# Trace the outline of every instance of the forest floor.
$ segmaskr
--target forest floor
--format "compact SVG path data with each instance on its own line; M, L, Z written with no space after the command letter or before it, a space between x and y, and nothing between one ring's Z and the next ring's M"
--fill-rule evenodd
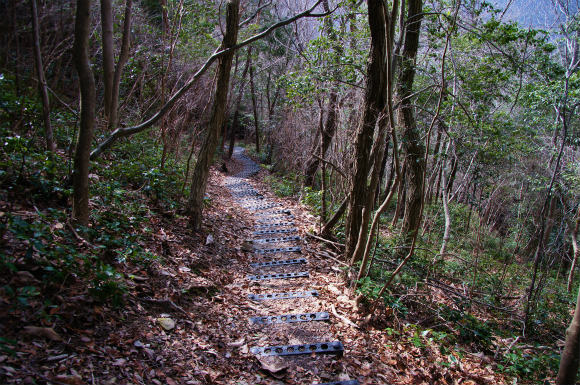
M495 372L492 357L478 353L458 355L444 351L435 339L422 334L420 344L415 331L387 310L377 312L378 323L362 326L366 314L345 285L345 272L341 264L329 257L324 245L305 235L316 227L316 219L297 200L277 198L263 181L266 170L247 180L264 196L264 201L280 204L291 211L300 237L301 255L295 254L289 258L307 258L307 266L301 268L279 267L271 272L309 271L309 278L252 282L246 277L257 272L249 265L259 259L248 246L254 226L253 213L242 208L226 187L228 175L212 168L207 194L209 198L202 231L196 234L188 229L187 218L176 214L152 216L148 221L153 230L146 247L163 258L146 267L127 265L122 272L128 285L123 306L115 307L94 301L87 293L85 283L74 278L56 294L57 303L47 321L31 324L32 314L10 305L8 300L0 297L0 334L4 342L13 341L0 350L0 383L49 384L307 384L356 379L362 384L508 384L508 379ZM277 358L256 356L250 349L259 346L337 341L344 345L344 355L312 355ZM248 321L253 316L313 312L328 312L331 318L325 322L302 322L264 326L251 325ZM248 294L257 293L318 290L318 297L272 301L250 301ZM35 272L21 270L11 277L11 284L28 285L36 281ZM238 172L245 166L235 159L227 163L230 175ZM7 245L17 240L6 239Z

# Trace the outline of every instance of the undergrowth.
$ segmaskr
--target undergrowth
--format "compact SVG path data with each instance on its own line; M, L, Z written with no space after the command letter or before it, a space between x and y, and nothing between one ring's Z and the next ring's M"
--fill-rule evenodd
M520 300L525 297L532 261L514 261L515 233L502 238L479 225L480 217L465 204L451 202L449 206L452 220L451 236L447 248L448 252L443 258L438 254L441 243L445 221L440 205L428 205L425 210L424 232L418 239L414 256L396 277L391 288L383 294L382 299L394 320L412 320L421 317L425 321L421 325L404 323L402 328L388 328L389 333L398 338L405 338L416 347L422 347L434 341L451 364L459 360L464 352L473 351L493 355L496 370L526 382L541 383L546 377L554 375L558 368L559 352L542 344L552 344L555 338L562 339L570 317L569 310L575 304L575 296L567 292L564 274L552 271L545 275L542 295L538 298L537 305L531 316L534 320L533 329L527 331L529 344L518 344L508 347L522 332L522 324L512 322ZM399 234L392 229L390 224L395 208L392 204L380 221L383 230L372 252L372 264L366 276L360 281L357 289L367 303L376 299L380 290L404 256L397 252L402 244ZM299 189L299 178L294 174L275 173L265 179L279 196L301 196L301 202L309 206L313 214L321 215L321 191L317 189ZM426 307L407 294L417 289L428 292L433 289L432 282L454 291L444 294L445 298L432 300ZM334 234L343 242L342 229L339 225ZM576 287L570 293L578 292ZM429 300L423 295L422 300Z
M30 312L36 318L49 317L54 297L64 287L78 287L96 301L118 305L122 303L127 290L123 271L126 266L146 266L163 260L148 249L146 243L153 230L150 220L155 214L177 209L180 197L183 169L182 162L169 159L164 169L160 170L161 149L148 134L141 134L131 140L123 140L116 147L114 152L92 164L90 172L90 185L91 225L87 227L73 225L70 221L69 203L72 191L69 181L72 160L69 154L63 152L51 153L44 151L39 133L42 126L38 120L40 105L32 98L11 94L10 82L3 78L1 101L3 108L0 114L0 233L2 245L0 253L0 290L3 298L8 298L10 307ZM59 148L73 148L67 141L74 129L75 116L56 110L51 116ZM10 125L11 116L18 113L25 106L27 123L18 130Z

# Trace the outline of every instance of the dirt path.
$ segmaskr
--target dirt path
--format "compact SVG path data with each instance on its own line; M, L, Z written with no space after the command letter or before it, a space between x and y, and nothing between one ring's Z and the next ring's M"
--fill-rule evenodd
M304 245L291 210L286 206L265 197L247 179L259 171L258 166L243 154L242 148L237 148L233 156L244 166L237 174L226 178L225 183L237 203L251 214L254 225L252 237L243 244L251 254L246 264L248 276L236 278L233 285L246 291L247 305L254 313L248 320L253 332L248 342L252 345L248 351L255 355L263 370L274 377L282 377L286 373L303 374L302 378L295 378L302 383L307 377L337 380L334 384L355 385L359 382L351 377L340 359L346 351L343 343L338 339L326 304L319 299L322 280L318 276L325 273L317 268L317 260L302 254Z
M151 214L146 223L150 237L143 246L160 259L143 263L119 263L117 267L127 287L122 307L96 301L88 294L86 282L73 276L54 299L55 312L41 322L30 323L31 315L24 309L0 304L0 384L135 384L176 385L234 384L239 385L323 384L338 381L357 381L361 384L494 384L507 382L493 372L492 365L482 356L457 353L448 346L446 354L429 333L418 333L412 324L421 320L402 321L388 308L374 318L381 323L361 329L356 325L363 316L345 287L344 266L325 256L325 245L314 242L306 233L316 228L316 219L295 200L276 198L262 181L263 173L252 160L236 149L234 160L227 165L234 172L227 176L212 168L202 231L195 233L189 229L187 217L176 213ZM50 327L60 338L25 333L24 326ZM175 324L167 329L160 320L169 318ZM269 274L295 274L291 276L266 276Z
M232 283L226 287L236 300L236 319L240 328L234 332L241 347L237 353L257 370L256 383L273 384L325 384L494 384L502 381L484 359L477 357L465 357L451 363L442 355L440 346L427 335L423 338L417 338L412 326L406 327L391 313L377 316L393 326L402 327L403 331L392 333L393 329L376 327L359 328L356 323L360 321L356 305L345 286L344 267L324 255L324 245L311 242L305 233L317 227L315 219L294 200L276 198L258 178L249 178L259 171L255 163L243 154L242 149L236 149L234 157L240 166L235 174L225 178L222 182L229 189L241 217L250 222L242 247L246 251L239 260L241 271L234 273ZM293 317L311 319L307 322L280 322ZM294 277L271 276L267 274L293 274ZM254 324L251 319L256 317L260 320ZM263 266L271 262L277 266ZM275 248L290 248L281 251Z

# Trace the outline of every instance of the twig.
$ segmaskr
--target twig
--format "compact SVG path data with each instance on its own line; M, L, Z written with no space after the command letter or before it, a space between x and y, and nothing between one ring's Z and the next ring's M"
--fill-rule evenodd
M79 235L72 225L68 219L66 222L66 223L69 228L77 240L84 244L84 245L88 246L92 248L95 248L95 246Z
M307 251L311 253L316 257L323 257L328 258L340 264L349 268L350 269L352 269L352 267L348 264L328 254L323 252L319 252L312 249L307 248Z
M240 23L238 27L238 28L242 29L241 28L252 21L260 12L260 11L269 6L272 4L272 1L269 1L269 2L261 6L258 6L258 9L254 12L255 13Z
M341 247L344 248L345 246L345 244L337 242L332 241L322 237L320 237L310 233L306 233L306 235L313 238L323 242L328 243L337 247Z
M318 155L314 153L312 153L313 156L322 162L328 164L333 167L333 169L339 173L343 178L348 179L344 172L336 165L332 162L323 158Z
M302 18L310 18L327 16L333 12L315 14L313 11L323 0L318 0L310 8L293 16L273 24L265 30L245 40L230 47L226 48L219 46L214 52L204 63L177 92L167 100L154 115L147 120L135 126L122 128L118 128L112 132L110 136L103 141L91 152L90 159L94 160L99 157L101 153L108 149L115 142L119 139L135 134L151 127L164 117L167 112L172 109L174 105L196 82L208 69L216 60L225 55L261 39L277 29L292 23Z
M334 304L331 305L331 310L334 316L335 316L341 320L348 325L357 329L360 329L360 327L356 324L344 316L340 315L336 310Z
M189 313L184 310L184 309L173 302L172 300L168 299L163 299L143 298L138 298L141 300L145 302L152 303L160 305L165 305L169 306L185 315L190 319L193 320L193 319Z

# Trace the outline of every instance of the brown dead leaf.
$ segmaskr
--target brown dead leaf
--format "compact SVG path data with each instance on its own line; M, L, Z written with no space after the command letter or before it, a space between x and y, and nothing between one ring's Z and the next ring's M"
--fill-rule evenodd
M55 377L54 376L54 380L59 382L61 383L73 385L83 385L84 383L81 377L77 374L78 375L59 375Z
M22 329L24 333L32 336L45 338L54 341L62 341L62 337L56 332L55 332L53 328L44 327L30 326L26 326Z
M233 347L240 347L244 344L245 340L245 337L241 337L239 340L232 342L228 343L228 346Z
M286 370L289 366L284 360L279 357L267 356L258 356L256 357L259 362L262 370L276 378L279 379L283 377Z

